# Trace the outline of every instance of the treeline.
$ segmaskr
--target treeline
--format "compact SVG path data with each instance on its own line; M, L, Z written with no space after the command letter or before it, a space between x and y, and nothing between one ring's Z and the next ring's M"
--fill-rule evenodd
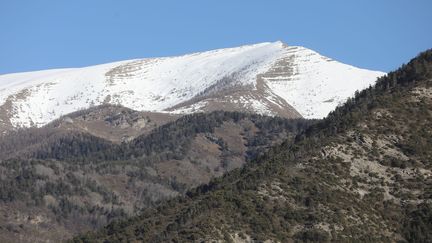
M399 98L406 91L420 85L430 87L432 75L432 50L428 50L420 54L415 58L395 71L391 72L384 76L379 78L374 86L370 86L362 91L357 91L353 98L349 98L342 106L339 106L333 111L324 120L309 128L302 136L313 137L319 139L345 131L350 128L366 115L369 111L379 106L385 106L392 107L391 101L390 97Z
M85 162L92 161L144 160L153 162L172 159L181 160L188 150L193 138L199 133L213 133L215 128L220 126L224 122L231 121L235 123L245 119L252 121L259 129L259 134L247 136L249 151L249 160L255 157L271 146L271 141L277 137L281 140L286 133L295 134L312 124L315 120L295 119L289 120L287 119L235 112L216 111L208 114L203 113L184 116L175 121L159 127L147 135L142 135L129 142L125 142L119 145L98 137L89 134L73 131L66 131L49 125L45 127L25 129L8 134L0 143L0 159L19 158L53 159Z

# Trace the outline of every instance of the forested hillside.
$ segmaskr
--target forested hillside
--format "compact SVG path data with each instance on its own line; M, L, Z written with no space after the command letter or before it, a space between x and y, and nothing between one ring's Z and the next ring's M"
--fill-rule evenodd
M183 197L178 197L151 209L145 210L140 216L124 221L115 222L96 232L75 237L73 242L128 242L133 241L156 242L193 242L212 241L261 242L266 240L285 242L299 241L390 242L432 242L432 128L432 49L424 52L399 69L378 80L376 85L358 93L344 105L339 107L324 120L314 125L296 137L294 143L287 142L274 148L265 156L243 168L232 171L227 175L189 192Z
M272 146L286 139L292 140L299 131L303 130L314 121L299 119L293 120L232 112L215 112L207 114L188 115L158 127L157 117L144 115L119 107L108 107L104 106L69 115L42 128L33 128L21 130L4 135L0 141L0 242L9 242L18 239L24 242L57 241L69 238L74 234L102 227L113 220L133 216L145 208L152 207L167 199L183 194L190 188L209 182L211 178L222 176L225 172L238 168L260 156ZM119 143L106 130L110 128L118 134L132 135L142 133L132 140ZM149 132L132 129L139 119L156 128ZM113 114L104 112L107 108L116 110ZM104 130L95 129L105 126Z

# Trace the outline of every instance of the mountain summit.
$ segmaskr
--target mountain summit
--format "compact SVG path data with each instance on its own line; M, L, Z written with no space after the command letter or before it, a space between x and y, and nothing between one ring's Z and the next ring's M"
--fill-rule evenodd
M300 117L311 118L321 118L325 116L338 105L354 94L355 90L360 90L374 83L377 78L385 73L361 69L332 60L304 47L289 46L281 42L272 42L203 52L174 57L148 58L123 61L81 68L60 69L0 75L0 130L18 127L42 126L68 113L101 104L118 104L140 111L153 111L175 113L182 113L206 112L216 110L243 111L294 118Z

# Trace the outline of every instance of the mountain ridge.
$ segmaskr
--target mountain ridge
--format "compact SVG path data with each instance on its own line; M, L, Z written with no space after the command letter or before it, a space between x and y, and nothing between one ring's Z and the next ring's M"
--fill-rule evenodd
M139 111L151 111L186 114L197 112L208 112L221 109L231 111L244 111L269 115L277 115L289 118L321 118L358 90L373 84L376 78L384 73L361 69L334 61L304 47L289 46L281 42L267 42L258 44L200 52L174 57L134 59L80 68L51 70L0 75L0 128L11 129L18 127L41 126L65 114L105 103L118 104ZM341 88L342 82L346 88Z

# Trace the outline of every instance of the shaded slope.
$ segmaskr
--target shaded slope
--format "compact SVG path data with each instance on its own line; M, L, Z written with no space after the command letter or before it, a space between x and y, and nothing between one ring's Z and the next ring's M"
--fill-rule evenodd
M172 200L154 209L145 211L141 216L111 224L100 231L74 238L74 242L100 241L121 242L136 240L150 242L174 242L219 240L245 242L271 240L286 242L297 240L304 241L319 241L428 242L432 240L431 210L432 188L432 85L432 50L423 53L396 71L378 80L377 85L359 93L317 125L313 126L297 138L294 144L288 142L273 149L260 163L233 172L191 192L187 196Z

